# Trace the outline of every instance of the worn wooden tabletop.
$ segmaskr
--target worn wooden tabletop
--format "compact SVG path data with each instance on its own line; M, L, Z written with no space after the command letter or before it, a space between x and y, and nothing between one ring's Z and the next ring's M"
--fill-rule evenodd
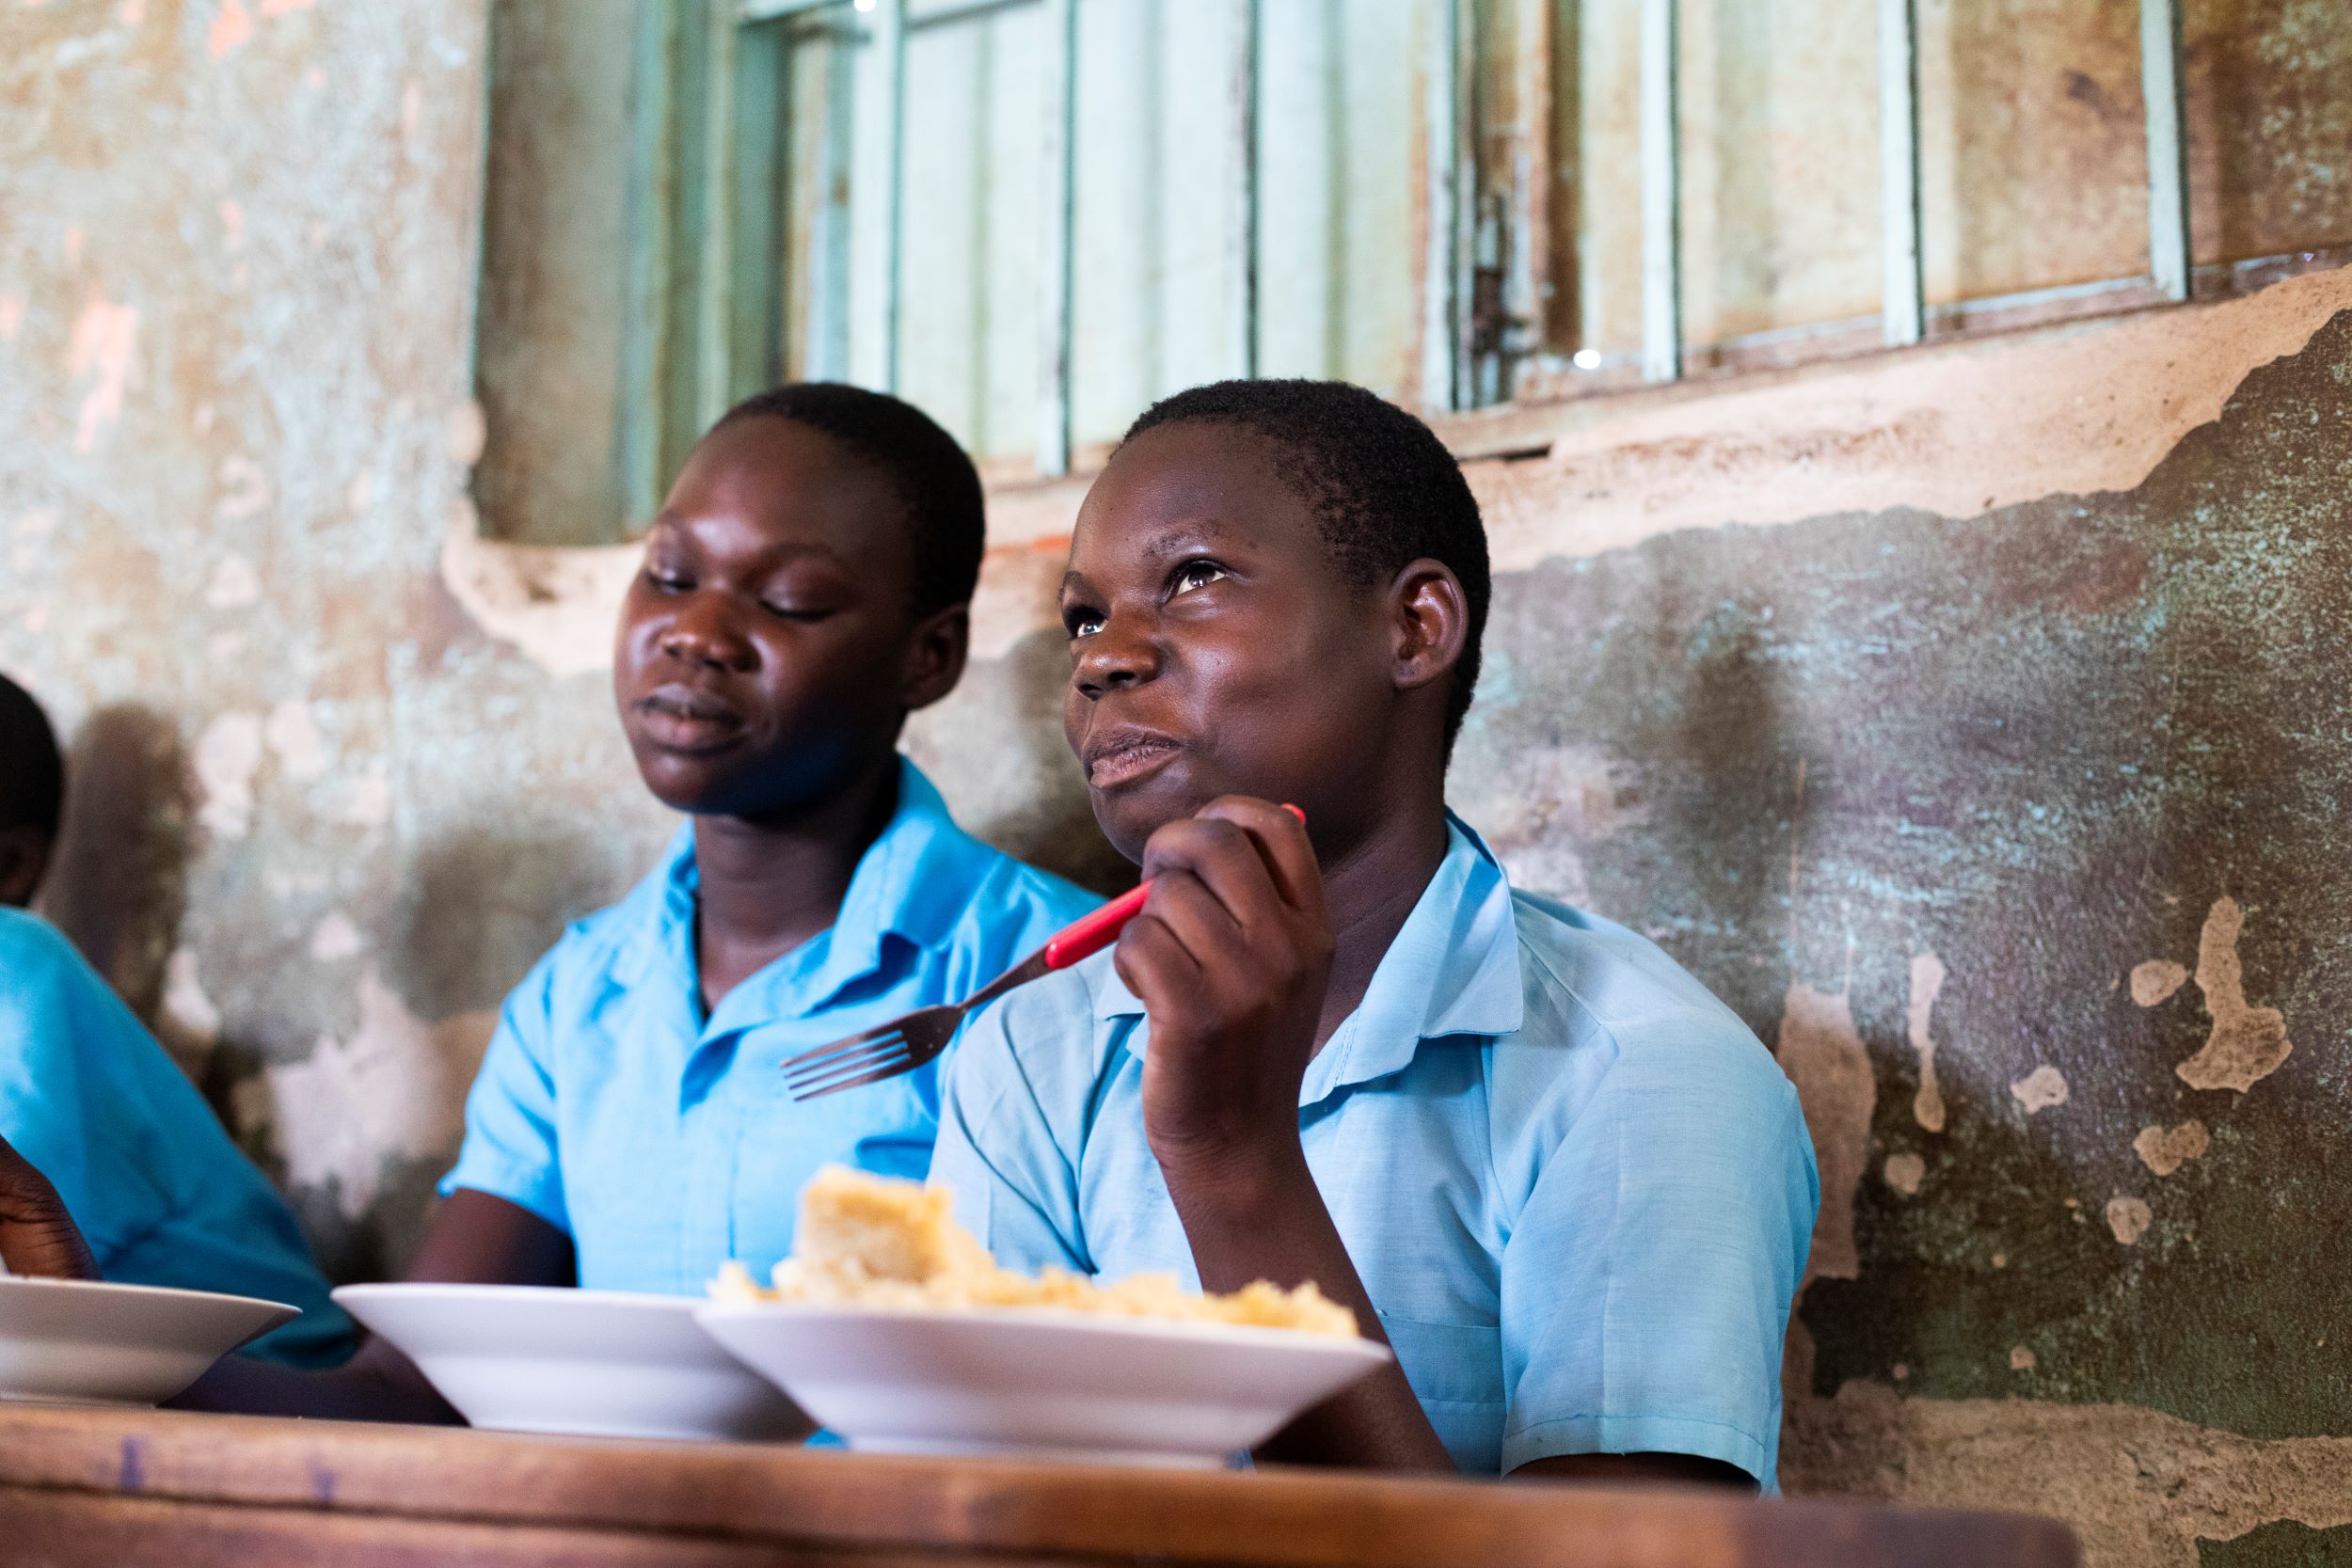
M867 1456L780 1448L549 1439L439 1429L0 1405L0 1560L51 1564L266 1568L320 1561L371 1568L445 1563L710 1568L775 1564L908 1568L915 1564L1211 1564L1272 1568L2074 1568L2074 1543L2062 1526L2027 1517L1913 1512L1813 1502L1766 1503L1688 1494L1385 1479L1299 1470L1205 1473Z

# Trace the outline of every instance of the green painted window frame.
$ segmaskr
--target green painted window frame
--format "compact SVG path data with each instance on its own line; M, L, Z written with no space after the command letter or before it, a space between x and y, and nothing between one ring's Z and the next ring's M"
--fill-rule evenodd
M1037 473L1056 477L1071 469L1072 237L1074 225L1073 102L1078 0L966 0L912 17L906 0L642 0L630 169L631 247L622 347L621 487L634 516L648 516L692 440L733 402L778 379L784 340L793 336L807 374L897 388L906 53L909 34L1024 6L1042 8L1053 53L1046 64ZM1552 0L1426 0L1425 111L1426 214L1421 382L1424 413L1441 415L1509 402L1512 360L1540 353L1534 257L1546 243L1524 182L1502 187L1478 166L1482 24L1540 24ZM1689 373L1682 325L1677 0L1641 0L1642 380L1670 383ZM1878 0L1885 343L1911 345L1928 335L1921 278L1916 0ZM2173 301L2190 295L2178 0L2139 0L2149 158L2150 283ZM791 110L786 53L817 31L854 44L828 94L821 165L829 192L811 237L812 281L802 321L781 321L782 138ZM1236 7L1238 49L1232 70L1236 295L1225 330L1233 374L1257 368L1259 0L1196 0ZM876 259L870 287L850 288L851 251Z

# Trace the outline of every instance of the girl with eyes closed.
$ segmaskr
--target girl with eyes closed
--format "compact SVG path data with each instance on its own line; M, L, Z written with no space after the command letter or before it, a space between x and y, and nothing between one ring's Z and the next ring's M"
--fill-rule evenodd
M620 614L613 669L618 713L645 785L688 819L653 872L619 903L573 925L510 998L468 1103L466 1139L409 1279L697 1293L729 1258L763 1275L789 1250L800 1187L827 1162L918 1180L927 1172L937 1123L937 1065L848 1094L794 1102L778 1068L784 1058L977 988L1097 900L962 833L926 778L897 751L906 715L947 695L964 667L968 603L983 549L983 493L973 465L949 436L909 404L846 386L801 383L755 397L726 415L693 451L664 503ZM230 1358L182 1401L196 1407L408 1420L455 1418L403 1356L375 1339L341 1371L302 1374ZM69 1223L30 1169L0 1148L0 1245L12 1268L87 1254L56 1243Z

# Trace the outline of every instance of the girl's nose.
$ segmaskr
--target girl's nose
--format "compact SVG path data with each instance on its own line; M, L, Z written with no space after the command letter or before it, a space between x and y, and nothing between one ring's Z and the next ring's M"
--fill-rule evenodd
M1102 628L1087 640L1073 669L1073 683L1079 691L1092 700L1109 691L1139 686L1155 677L1160 668L1160 651L1156 641L1139 617L1133 615L1108 617Z
M691 594L679 607L660 638L660 651L686 663L739 672L752 668L756 661L756 650L737 626L718 594Z

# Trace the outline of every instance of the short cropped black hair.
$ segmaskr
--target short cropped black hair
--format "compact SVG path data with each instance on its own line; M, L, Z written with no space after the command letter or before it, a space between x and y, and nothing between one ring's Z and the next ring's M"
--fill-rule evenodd
M0 830L33 826L54 842L60 827L64 792L64 763L55 733L40 705L23 687L0 673Z
M896 397L840 383L805 382L787 384L746 399L721 418L714 430L749 419L771 418L787 420L833 436L874 467L894 486L903 505L912 548L914 615L918 619L971 599L985 546L985 504L981 482L973 462L951 435L918 408Z
M1449 753L1476 686L1491 592L1487 544L1479 507L1454 456L1426 423L1364 388L1346 383L1300 379L1230 380L1184 390L1153 404L1126 432L1128 441L1158 426L1188 422L1226 425L1255 435L1281 453L1280 475L1315 515L1332 560L1345 580L1364 589L1383 585L1414 560L1432 559L1450 568L1462 584L1469 617L1464 650L1454 672L1443 733Z

